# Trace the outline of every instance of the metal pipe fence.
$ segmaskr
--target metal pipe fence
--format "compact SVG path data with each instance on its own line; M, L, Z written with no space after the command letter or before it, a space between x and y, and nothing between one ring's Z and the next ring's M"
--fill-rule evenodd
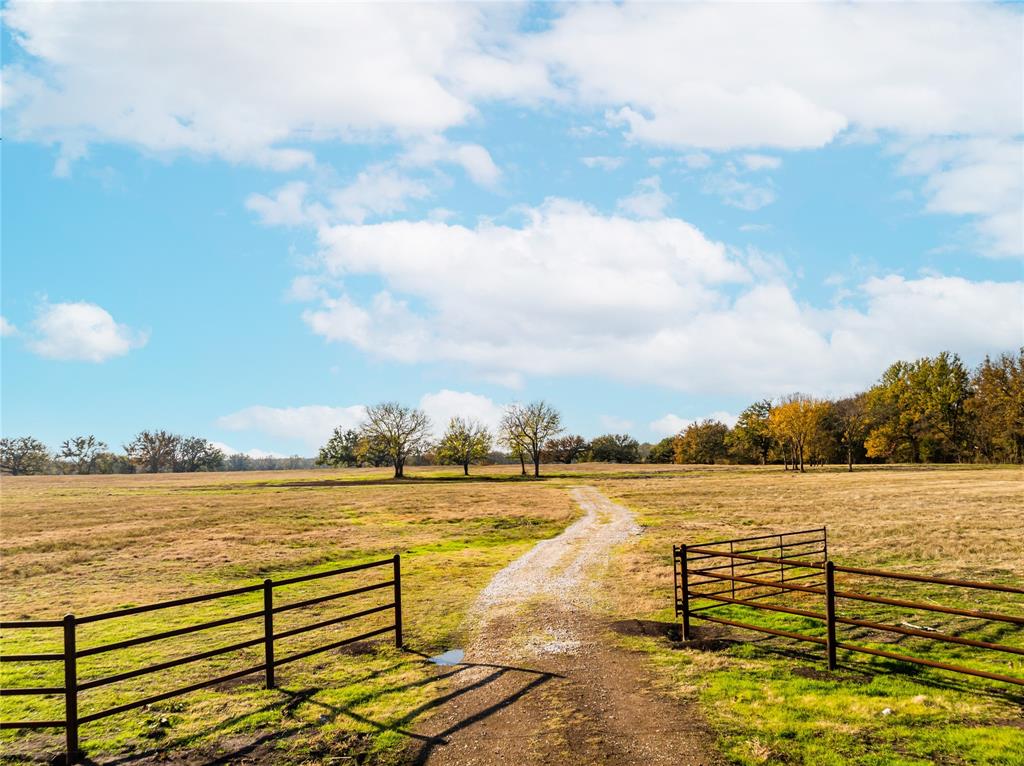
M1024 628L1024 615L883 596L837 585L837 579L866 578L884 582L910 582L950 589L966 589L1015 595L1024 594L1023 587L839 565L828 559L827 529L821 528L711 542L706 544L673 546L675 616L681 620L683 640L692 640L691 620L696 619L825 646L829 670L836 670L838 649L1024 686L1024 678L953 664L864 645L839 637L839 625L1016 655L1024 655L1024 646L972 638L933 628L925 628L904 622L892 624L847 614L850 602L968 618L983 624L1001 624ZM823 624L825 637L731 619L714 614L712 610L731 605L812 619ZM790 603L768 603L763 600L775 597L790 598ZM798 606L791 601L797 597L804 597ZM813 580L798 585L796 580ZM816 599L822 607L814 609ZM758 567L754 572L744 567Z
M63 634L63 652L0 655L2 663L63 662L64 682L62 687L0 688L0 696L64 696L64 720L0 721L0 729L63 729L65 733L65 763L72 764L83 758L79 742L79 727L85 724L252 674L264 673L266 689L276 688L275 669L285 664L360 641L393 632L396 647L403 647L400 555L396 554L391 558L275 581L269 578L258 584L84 616L67 615L61 620L0 621L1 630L50 629L62 628ZM82 692L257 646L263 646L263 659L261 663L194 683L137 699L86 715L79 715L79 697ZM227 625L262 619L262 636L85 681L79 677L78 659L183 636ZM118 620L150 612L228 598L262 591L262 609L85 648L78 648L78 626L112 620ZM379 590L390 592L390 602L282 631L274 631L274 615ZM393 612L392 624L281 657L275 655L275 641L389 611ZM331 577L384 567L391 567L391 579L285 604L275 604L274 589Z

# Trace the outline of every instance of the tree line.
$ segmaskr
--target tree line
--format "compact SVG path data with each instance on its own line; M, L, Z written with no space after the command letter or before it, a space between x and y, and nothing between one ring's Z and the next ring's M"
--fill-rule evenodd
M947 462L1021 463L1024 459L1024 348L1015 354L1005 353L995 358L988 357L971 371L955 353L943 352L936 356L896 362L884 371L877 383L866 391L840 399L823 399L799 394L756 402L742 411L733 429L716 420L703 420L656 445L650 457L655 462L712 463L781 463L785 469L804 470L806 464L845 463L851 471L857 462L896 462L900 463Z
M452 417L439 439L433 439L430 419L422 410L387 401L367 408L365 420L356 428L337 428L318 454L315 465L392 467L396 478L403 477L406 464L460 465L467 476L472 464L516 462L539 477L542 462L687 463L781 464L785 469L804 471L807 465L873 462L985 462L1024 463L1024 347L1020 351L986 358L972 371L952 352L892 364L869 390L844 398L826 399L796 393L773 400L756 401L742 411L733 427L712 418L697 422L655 444L642 443L628 434L607 434L588 440L577 434L566 434L559 411L546 401L508 405L495 432L475 418ZM243 454L228 456L201 437L184 437L164 431L142 431L117 454L92 436L72 437L54 454L32 436L0 440L0 469L9 473L112 473L310 468L315 462L307 458L252 458Z
M111 474L294 469L313 467L313 459L295 456L288 458L255 458L242 454L227 455L203 437L178 435L164 430L145 430L140 432L118 452L111 451L106 443L91 435L71 437L63 442L58 450L51 453L44 443L30 436L0 439L0 471L14 475L39 474Z

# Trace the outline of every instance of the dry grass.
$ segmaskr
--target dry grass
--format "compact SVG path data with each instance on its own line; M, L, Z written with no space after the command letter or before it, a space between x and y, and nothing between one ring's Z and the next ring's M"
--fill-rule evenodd
M691 474L610 480L599 485L607 494L637 510L646 533L621 552L612 589L615 610L658 619L672 620L671 545L827 526L830 557L840 563L946 577L1024 584L1024 474L1020 469L916 468L903 467L844 472L832 470L796 475L773 469L694 470ZM1024 698L1015 687L841 652L841 673L826 673L821 648L747 632L744 640L723 651L678 650L652 640L636 640L632 645L647 652L670 693L699 698L720 735L722 745L731 762L822 765L1024 764ZM1024 662L1017 656L846 628L846 640L1019 677L1024 676ZM854 589L1014 614L1024 614L1021 597L859 577ZM1024 648L1024 631L1003 624L978 625L976 621L873 607L861 618L930 625L947 632ZM732 618L820 636L822 629L817 621L728 605ZM840 611L866 608L846 601ZM795 604L821 612L821 603Z
M564 488L587 482L637 511L646 533L622 549L610 568L610 610L618 616L671 619L671 544L828 525L831 556L842 563L1019 583L1024 577L1024 474L1019 469L891 468L787 474L776 468L574 465L545 467L546 481L519 480L519 466L479 468L473 481L462 480L457 469L412 468L408 481L394 484L382 470L89 477L5 477L2 482L0 613L5 619L48 618L182 596L402 552L410 645L429 652L456 646L462 614L492 574L539 539L553 535L579 513ZM988 693L971 681L947 685L943 673L889 675L883 666L870 683L802 678L793 668L820 665L818 656L779 657L779 642L744 644L723 654L679 651L645 638L633 643L650 654L670 692L702 698L730 757L738 763L779 762L815 764L1021 763L1005 753L1024 749L1019 701ZM154 747L214 751L222 742L249 742L267 731L288 735L270 746L279 762L302 763L349 757L355 747L369 748L371 761L398 758L411 710L427 709L436 692L430 672L413 657L381 648L368 654L295 663L282 677L286 687L310 692L299 706L257 684L198 693L83 728L83 741L99 759ZM2 762L57 750L56 734L17 736L4 732ZM120 691L90 691L90 710L147 691L143 678ZM7 664L4 683L26 685L47 682L41 673L18 674ZM117 659L125 668L164 658L140 649ZM4 634L4 651L52 650L52 645L16 643ZM89 643L123 639L123 632L89 636ZM174 619L213 619L213 607ZM26 698L4 698L5 718ZM876 711L886 705L898 712L881 723ZM138 630L166 628L155 616ZM245 638L225 635L210 647ZM170 719L170 729L154 728L161 717ZM90 672L107 672L100 662Z
M380 471L106 477L8 477L3 480L1 613L4 619L51 619L72 611L80 615L195 594L402 553L407 646L428 655L458 645L462 614L492 574L542 538L554 535L580 512L556 485L533 482L440 481L428 478L400 483L378 483ZM95 758L146 752L154 746L219 753L226 742L263 748L264 758L284 763L304 763L368 752L376 763L398 759L413 710L426 709L436 694L436 676L417 655L395 653L384 640L366 654L329 653L286 666L278 673L283 692L262 691L260 675L83 726L83 743ZM257 637L262 626L251 621L88 658L79 663L80 678L90 679ZM259 593L83 626L79 645L88 647L259 609ZM81 706L84 714L261 663L258 648L83 692ZM348 600L282 614L274 627L279 631L382 603L380 591ZM1 761L19 761L59 751L58 733L3 732ZM288 638L278 652L287 654L387 624L387 612L361 621ZM0 684L11 687L61 685L59 663L0 665ZM5 720L62 718L61 698L3 697L0 713ZM4 631L1 648L7 653L60 651L58 630ZM377 570L288 588L287 602L389 577Z

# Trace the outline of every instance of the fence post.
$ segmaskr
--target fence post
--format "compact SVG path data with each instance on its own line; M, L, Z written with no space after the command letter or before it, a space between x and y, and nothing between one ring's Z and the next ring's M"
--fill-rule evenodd
M402 606L401 591L401 577L400 558L399 554L394 554L393 559L394 603L395 615L395 644L397 648L403 648L403 642Z
M273 613L273 580L268 578L263 581L264 617L265 676L265 689L275 689L274 640Z
M836 670L837 664L835 598L834 575L834 563L827 560L825 564L826 586L825 590L826 600L828 666L829 670Z
M682 596L682 639L686 641L690 640L690 622L688 580L687 549L687 545L680 545L681 574Z
M64 647L65 724L66 734L66 756L65 761L68 766L77 762L79 758L78 706L76 628L76 618L72 613L63 617Z

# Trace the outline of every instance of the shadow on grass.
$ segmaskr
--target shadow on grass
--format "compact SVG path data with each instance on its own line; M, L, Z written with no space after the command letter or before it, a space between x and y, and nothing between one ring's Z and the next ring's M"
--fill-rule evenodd
M341 718L347 718L372 732L399 734L409 742L411 763L424 764L436 746L445 744L451 735L490 717L560 675L535 669L484 663L457 663L428 677L380 690L369 691L344 705L333 705L316 697L325 688L315 687L296 689L280 687L276 690L281 697L257 709L223 720L187 737L164 740L145 750L98 761L85 758L79 762L87 766L141 766L151 764L188 764L192 766L213 766L221 764L281 762L284 752L276 750L277 746L300 735L310 733ZM442 708L466 694L488 688L500 680L522 676L522 682L487 707L453 722L433 737L417 733L410 726L421 716ZM439 691L433 698L392 718L381 721L357 711L364 705L388 696L453 680L457 682L471 669L482 669L483 675L460 684L450 691ZM372 735L365 732L340 734L322 750L314 745L315 752L302 752L299 761L306 762L309 757L354 757L353 763L365 763L373 748ZM227 732L251 719L274 711L281 711L282 723L271 731L247 736L243 743L237 735L199 748L194 743L198 737L206 739L220 732ZM417 659L403 660L350 681L353 686L381 677L411 663L430 664L427 654L405 649ZM287 722L303 711L321 711L315 720Z
M794 675L825 682L866 684L879 677L896 676L907 679L918 685L931 689L963 693L1018 705L1024 705L1024 691L998 682L990 682L967 675L956 675L954 671L944 671L906 662L884 658L876 658L869 661L857 661L855 653L841 651L837 671L829 671L823 650L819 653L799 645L787 646L781 643L782 639L769 636L743 639L717 631L704 636L698 635L694 641L676 644L681 648L690 648L705 651L724 651L744 645L750 645L755 651L754 659L776 656L802 664L793 670Z

